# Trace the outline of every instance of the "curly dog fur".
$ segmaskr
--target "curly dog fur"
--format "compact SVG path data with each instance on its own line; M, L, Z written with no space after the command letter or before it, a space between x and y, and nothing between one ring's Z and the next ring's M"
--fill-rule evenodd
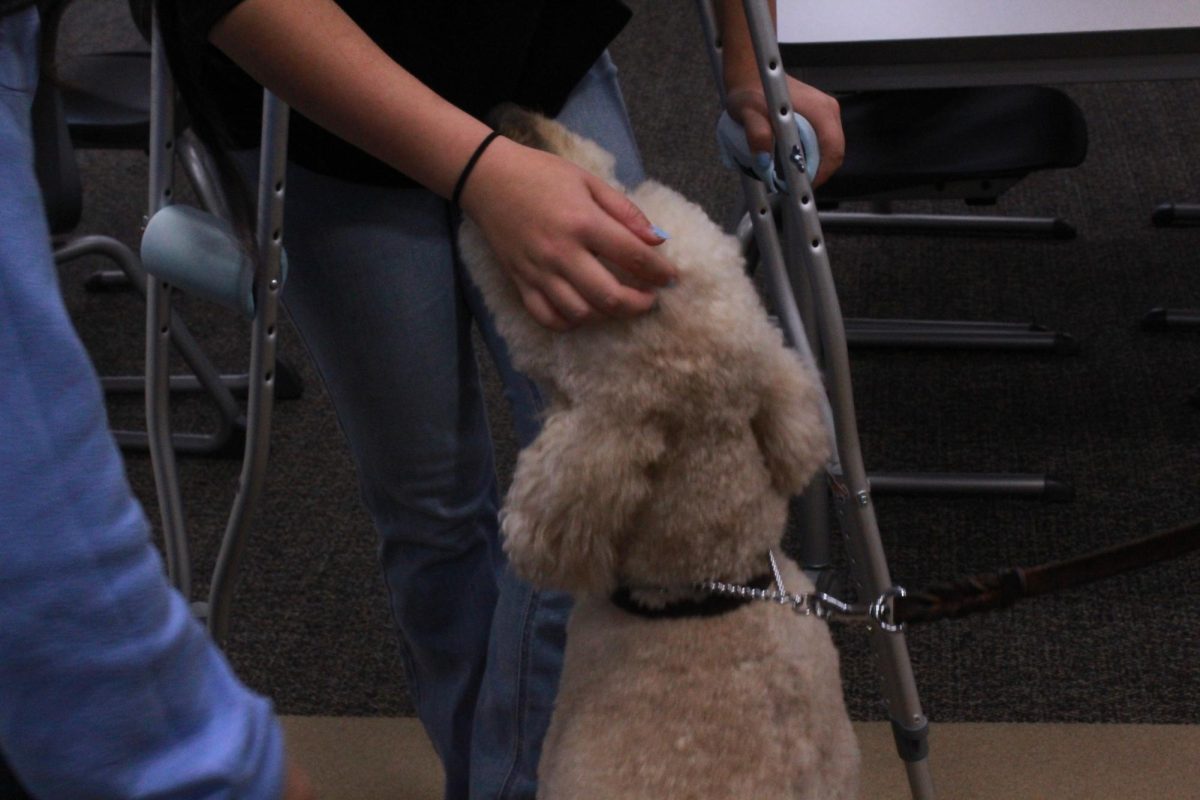
M542 432L520 455L501 518L506 552L518 574L537 585L574 593L563 676L539 771L541 800L726 800L737 797L851 800L857 797L858 751L842 698L837 655L825 623L767 602L749 603L722 615L673 619L648 618L618 608L608 597L620 585L647 608L696 597L695 585L707 580L747 582L768 569L767 550L778 547L787 520L788 498L801 491L828 457L828 435L821 418L819 382L784 344L746 274L736 240L722 232L699 207L660 183L648 180L627 193L633 202L674 237L660 247L682 276L675 287L660 291L658 310L630 320L608 320L563 335L541 327L525 312L515 287L499 266L477 226L465 219L458 236L462 257L496 319L517 367L538 381L551 397ZM511 139L554 152L617 185L610 153L543 117L509 107L497 115L497 128ZM780 558L789 591L811 591L812 585L795 564Z

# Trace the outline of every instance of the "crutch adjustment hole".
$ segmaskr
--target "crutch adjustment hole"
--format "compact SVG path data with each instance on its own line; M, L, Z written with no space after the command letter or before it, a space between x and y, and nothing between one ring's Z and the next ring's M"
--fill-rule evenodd
M777 71L778 67L778 62L773 59L769 63L769 71L773 72Z
M264 376L264 382L268 384L272 382L273 375L273 371L267 371Z
M814 250L819 248L821 243L820 239L812 239L811 245Z
M779 113L781 117L787 117L789 113L789 106L785 104L780 106Z
M160 328L160 333L164 335L168 334L170 328L166 325L162 325Z
M762 216L766 216L768 213L768 208L766 207L761 207L758 211L759 215Z
M273 337L275 333L275 325L271 325L267 327L266 333L268 337Z
M170 286L169 282L163 281L161 285L164 291L169 290Z
M807 206L810 202L810 196L806 194L801 197L801 204Z
M164 143L164 149L169 150L173 148L173 139L167 139Z
M271 238L273 242L279 242L281 237L281 232L278 228L272 232Z
M274 186L274 190L277 194L281 194L283 189L283 181L279 179Z
M168 188L164 189L163 194L164 198L170 198L172 195L172 190L169 186Z

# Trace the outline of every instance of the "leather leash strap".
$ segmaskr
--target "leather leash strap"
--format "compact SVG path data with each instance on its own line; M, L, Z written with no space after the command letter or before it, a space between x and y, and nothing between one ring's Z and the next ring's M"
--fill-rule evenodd
M1079 586L1162 561L1182 556L1200 549L1200 521L1193 521L1172 529L1076 558L1026 568L1015 567L996 573L979 574L894 598L892 621L896 623L923 623L955 618L1007 607L1021 599Z

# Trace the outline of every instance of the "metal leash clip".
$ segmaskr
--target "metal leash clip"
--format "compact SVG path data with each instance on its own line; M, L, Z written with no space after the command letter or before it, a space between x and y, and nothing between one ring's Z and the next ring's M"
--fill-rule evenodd
M804 615L812 615L826 621L838 621L848 623L874 623L887 632L901 632L905 625L894 622L895 598L905 596L906 592L902 586L889 587L870 604L853 604L847 603L823 592L792 594L785 589L780 571L773 551L767 551L776 585L776 600L781 603L790 603L795 611Z
M894 586L885 591L869 604L850 604L824 593L797 596L797 600L803 600L804 609L797 608L801 613L812 614L824 620L851 623L877 624L882 630L893 633L903 631L904 624L894 622L894 598L906 596L904 587Z

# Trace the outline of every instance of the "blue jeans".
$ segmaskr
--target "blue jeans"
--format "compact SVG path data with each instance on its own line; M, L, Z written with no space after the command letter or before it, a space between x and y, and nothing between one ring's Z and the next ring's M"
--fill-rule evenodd
M99 382L60 297L39 185L35 176L30 109L37 78L38 15L33 7L0 18L0 755L33 796L42 798L149 797L276 798L283 775L283 741L269 702L246 689L191 615L185 601L169 587L142 509L130 491L119 452L109 431Z
M454 250L457 215L444 200L423 189L362 186L290 166L284 221L290 274L282 297L327 387L356 463L363 498L381 537L381 559L412 701L444 765L447 799L534 798L537 758L556 694L570 600L563 594L536 591L509 572L498 539L498 494L491 439L471 335L476 324L503 381L522 446L536 437L541 399L535 386L513 370L504 344ZM558 119L617 154L622 180L633 186L643 173L611 61L605 55L576 88ZM251 154L240 154L245 167L257 163Z

